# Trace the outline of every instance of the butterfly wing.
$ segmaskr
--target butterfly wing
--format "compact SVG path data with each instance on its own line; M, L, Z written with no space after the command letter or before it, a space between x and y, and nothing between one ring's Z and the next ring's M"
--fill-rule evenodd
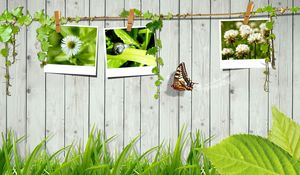
M183 68L184 64L180 63L182 64L179 64L174 75L174 77L172 87L176 90L182 91L186 90L186 81L184 80L183 73Z
M193 88L193 86L194 84L188 76L185 65L185 63L184 62L180 63L180 64L182 72L182 76L185 82L185 86L186 90L192 90Z

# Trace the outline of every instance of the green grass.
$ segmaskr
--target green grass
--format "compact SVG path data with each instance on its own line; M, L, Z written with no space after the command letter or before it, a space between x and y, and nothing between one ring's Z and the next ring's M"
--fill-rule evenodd
M17 139L10 131L5 137L2 133L2 139L3 143L0 148L0 175L45 175L49 174L54 175L216 175L218 174L211 164L209 160L203 155L202 150L210 139L204 140L199 131L185 135L183 128L179 135L176 143L173 148L169 145L162 144L152 148L143 153L138 153L135 148L136 143L141 137L136 137L127 145L123 149L119 154L112 156L108 148L109 143L115 138L113 137L106 139L101 131L92 130L84 149L80 146L77 148L72 145L62 148L53 154L49 154L45 149L46 139L41 141L34 149L31 153L27 153L25 158L21 158L17 148L20 142L24 142L24 138ZM183 155L185 149L188 149L188 155ZM182 157L187 157L186 161Z

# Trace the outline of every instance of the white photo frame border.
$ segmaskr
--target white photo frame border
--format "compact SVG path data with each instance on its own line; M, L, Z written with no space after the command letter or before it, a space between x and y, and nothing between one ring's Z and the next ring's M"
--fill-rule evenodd
M265 68L266 66L265 59L261 59L237 60L222 60L222 22L231 21L239 21L243 22L244 19L242 18L238 18L236 19L225 19L219 20L219 48L220 64L220 68L223 69L234 69L253 68ZM263 20L270 21L270 18L254 18L252 17L249 21L249 22L254 21L259 21Z
M96 39L96 43L95 62L95 66L84 66L70 65L52 64L46 64L44 67L44 71L45 73L62 74L81 75L84 75L97 76L98 57L98 50L99 30L98 26L80 25L62 25L63 28L63 26L70 27L81 27L96 28L97 32Z
M154 75L153 71L151 70L155 67L153 66L135 67L116 68L108 68L107 63L107 55L106 42L105 37L106 39L106 32L107 30L120 29L126 29L126 27L108 27L110 28L105 28L103 29L104 37L104 60L106 75L107 78L127 77L142 76L150 75ZM134 26L131 28L146 28L146 26Z

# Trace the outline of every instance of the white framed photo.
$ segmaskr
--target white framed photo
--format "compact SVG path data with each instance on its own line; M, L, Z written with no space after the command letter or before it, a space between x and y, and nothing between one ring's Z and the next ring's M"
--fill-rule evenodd
M270 41L266 38L270 36L270 31L266 25L270 18L251 18L246 26L243 23L243 19L228 19L219 21L219 27L220 49L220 65L221 69L230 69L253 68L265 68L266 65L265 60L266 57L270 57Z
M98 34L98 26L67 25L62 25L60 34L54 31L49 35L49 43L50 45L47 54L47 63L44 67L44 72L49 73L71 74L80 75L86 75L97 76L97 56Z
M126 27L106 28L104 29L105 43L105 55L106 75L108 78L121 77L137 76L146 75L153 75L152 70L156 65L156 57L146 53L149 49L155 46L154 33L148 29L144 26L138 26L132 28L130 32L127 31Z

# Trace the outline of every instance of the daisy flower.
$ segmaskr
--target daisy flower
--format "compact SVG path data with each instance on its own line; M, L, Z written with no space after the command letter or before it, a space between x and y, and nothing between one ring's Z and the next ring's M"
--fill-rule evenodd
M224 33L224 38L226 42L226 43L231 44L235 42L235 40L239 33L237 30L229 30Z
M79 39L78 37L70 35L71 36L68 36L62 39L61 46L63 52L69 57L76 55L80 50L80 48L82 44L82 43Z
M241 25L239 29L241 37L243 38L247 38L252 32L252 30L250 26L248 25Z
M250 49L248 45L244 44L239 44L236 48L236 55L238 58L242 58L248 55L250 51Z
M264 39L261 33L252 33L254 34L250 34L248 38L248 42L251 44L255 43L259 43Z
M227 56L232 56L234 53L233 49L229 48L223 48L222 53L222 55Z

